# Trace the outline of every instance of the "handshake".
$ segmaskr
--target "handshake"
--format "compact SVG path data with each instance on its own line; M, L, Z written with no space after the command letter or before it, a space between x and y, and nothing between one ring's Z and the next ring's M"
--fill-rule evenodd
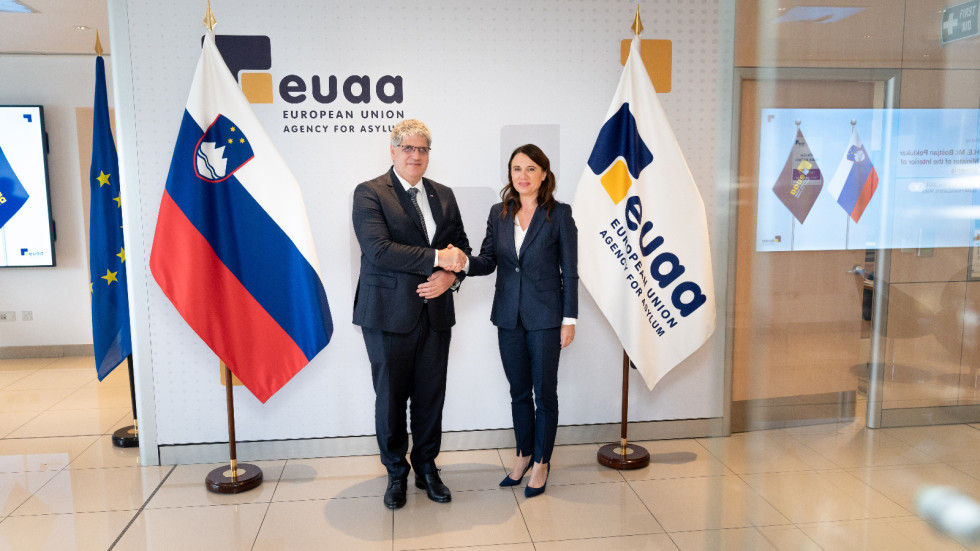
M466 253L450 244L444 249L438 250L438 266L446 271L455 272L461 271L466 265L467 261L467 257Z

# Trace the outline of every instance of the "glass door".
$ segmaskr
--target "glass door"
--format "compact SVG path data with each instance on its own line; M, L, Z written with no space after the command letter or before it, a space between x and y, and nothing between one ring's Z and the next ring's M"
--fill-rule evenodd
M745 69L740 72L737 133L738 183L731 419L733 432L853 420L859 399L867 390L872 342L873 285L877 256L876 251L863 249L809 250L807 246L786 247L787 240L803 240L801 213L779 208L774 197L793 174L802 174L800 162L787 160L797 151L798 137L791 129L775 141L762 138L767 125L777 123L772 109L856 109L883 108L890 105L896 76L894 71L871 70L771 69ZM827 187L841 157L809 157L813 169L823 172L823 185ZM808 124L816 129L816 121L796 121L808 151L821 151L821 132L807 133ZM759 217L779 216L784 230L767 235ZM773 211L765 205L777 204Z

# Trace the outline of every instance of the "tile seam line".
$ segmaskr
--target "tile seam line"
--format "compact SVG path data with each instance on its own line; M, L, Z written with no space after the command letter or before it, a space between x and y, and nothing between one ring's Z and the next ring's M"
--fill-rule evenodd
M617 469L616 472L622 479L622 481L633 495L637 498L653 519L662 531L661 533L666 534L674 546L679 548L679 545L669 533L661 521L656 516L648 503L643 500L636 488L633 486L632 482L642 482L652 479L645 479L632 481L628 479L625 476L622 469Z
M272 504L275 503L274 499L277 489L281 482L287 466L289 462L289 459L283 461L281 469L275 483L275 487L274 487L261 520L259 522L250 550L254 550L258 543L262 528L266 519L271 509ZM263 474L263 483L265 482Z
M71 461L77 460L78 455L74 460L70 461L56 471L52 477L30 494L33 497L56 478L61 473L70 470ZM78 454L79 456L87 451L98 443L102 435L98 435L93 442ZM41 473L52 472L45 470L38 471L23 471L20 473L2 473L5 474L24 474L26 476L33 473ZM27 503L31 499L29 498L8 513L7 518L15 512ZM38 439L51 438L60 438L58 437L33 437ZM3 437L0 441L12 440L4 437ZM89 436L95 435L80 435L80 437ZM69 436L70 438L75 436Z
M145 509L148 504L167 480L177 467L173 465L164 477L153 491L142 504L127 524L115 539L112 544L108 547L107 551L112 551L125 534L130 528L138 517Z
M524 528L528 536L528 539L533 549L537 549L536 543L530 529L527 518L521 505L520 500L514 487L509 487L505 489L511 492L514 499L515 505L520 516ZM506 470L506 465L502 450L509 450L509 448L498 448L493 451L495 451L501 463L501 466L505 472L505 476L509 476L509 471ZM395 535L393 530L393 547L395 540Z

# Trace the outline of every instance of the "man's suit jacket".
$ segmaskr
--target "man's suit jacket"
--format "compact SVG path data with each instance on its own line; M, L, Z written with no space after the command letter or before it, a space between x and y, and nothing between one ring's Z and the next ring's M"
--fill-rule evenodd
M511 216L501 217L503 203L492 206L488 219L486 235L481 247L480 256L470 256L469 275L487 275L498 269L491 318L493 325L507 329L515 329L519 315L524 327L529 330L536 330L559 327L564 317L576 318L578 305L577 232L570 205L558 202L552 210L550 222L546 218L546 209L542 205L537 208L528 227L519 257L516 251L514 237L514 220Z
M354 193L352 219L355 233L361 249L360 275L354 300L353 323L364 327L399 333L409 332L418 321L424 301L417 293L417 288L434 271L435 249L441 249L451 244L467 253L471 252L455 196L450 188L424 178L422 182L436 225L431 245L426 240L422 223L408 194L397 179L392 168L386 174L358 185ZM448 291L428 302L428 313L431 327L438 331L449 330L455 323L452 292Z

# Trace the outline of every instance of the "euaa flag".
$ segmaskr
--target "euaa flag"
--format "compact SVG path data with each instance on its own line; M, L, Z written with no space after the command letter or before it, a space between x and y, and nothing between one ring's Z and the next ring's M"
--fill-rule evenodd
M0 229L21 209L28 199L29 195L9 163L1 147L0 150Z
M651 390L665 374L704 344L714 330L716 314L706 216L703 202L641 59L639 36L634 38L621 80L577 189L574 204L579 232L580 278L615 331L626 352Z
M333 327L305 207L298 184L270 140L214 45L213 33L207 33L175 147L152 246L150 268L159 285L187 323L260 401L265 402L328 344Z
M833 178L828 187L828 191L855 223L859 222L861 217L871 200L876 190L878 182L878 176L869 156L862 143L856 129L852 131L848 146Z
M823 187L823 177L814 157L799 127L798 127L795 139L786 162L772 189L777 197L802 225L816 201Z

